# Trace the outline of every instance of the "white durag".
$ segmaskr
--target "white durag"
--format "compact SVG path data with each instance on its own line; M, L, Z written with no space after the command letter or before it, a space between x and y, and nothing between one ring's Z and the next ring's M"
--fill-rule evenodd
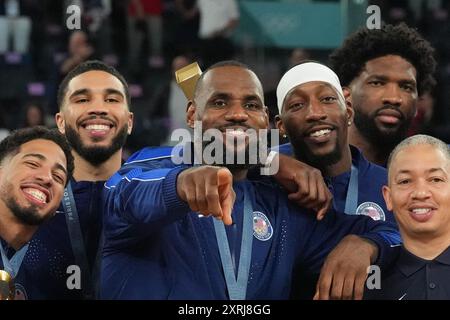
M338 77L333 70L322 64L314 62L307 62L295 66L286 72L281 79L277 87L277 102L280 115L281 113L283 103L286 96L293 88L308 82L319 81L330 84L337 92L342 100L345 101L341 85Z

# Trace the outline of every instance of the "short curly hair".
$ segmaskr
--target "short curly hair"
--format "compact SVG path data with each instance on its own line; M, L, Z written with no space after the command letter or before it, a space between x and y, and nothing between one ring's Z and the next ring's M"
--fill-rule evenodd
M346 39L341 47L332 52L329 58L329 63L331 67L339 76L342 85L347 86L361 73L367 61L380 57L388 55L396 55L400 56L411 63L415 68L417 72L417 87L419 95L432 89L436 82L433 75L437 65L434 55L435 49L417 31L409 27L406 24L402 23L397 25L383 25L381 29L372 29L362 28L357 31Z
M4 160L4 159L10 155L14 155L20 152L20 146L28 142L39 139L50 140L59 146L65 154L67 165L67 178L66 185L73 175L74 167L74 159L71 150L72 150L64 135L55 129L51 129L41 126L34 126L36 127L24 128L15 130L0 142L0 165Z
M129 108L131 108L131 101L128 84L122 74L119 73L114 67L110 66L103 62L98 60L89 60L79 64L70 71L69 72L60 83L57 94L57 101L60 111L63 107L63 103L66 92L70 81L74 78L81 74L91 71L102 71L110 74L116 77L123 85L127 103Z

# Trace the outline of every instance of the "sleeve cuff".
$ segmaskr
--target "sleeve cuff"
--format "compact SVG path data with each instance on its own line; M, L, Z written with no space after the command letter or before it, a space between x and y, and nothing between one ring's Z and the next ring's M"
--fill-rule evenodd
M173 169L167 174L165 178L162 186L163 196L164 203L166 207L171 210L190 210L189 205L185 202L178 196L176 187L177 183L177 178L180 173L184 170L188 169L187 165L181 167L177 167Z

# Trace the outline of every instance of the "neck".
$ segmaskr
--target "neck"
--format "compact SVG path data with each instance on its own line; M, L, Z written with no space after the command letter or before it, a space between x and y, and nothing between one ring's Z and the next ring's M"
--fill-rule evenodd
M376 145L370 143L359 131L354 124L349 128L349 140L350 144L355 146L360 149L365 158L369 161L373 163L377 164L381 166L385 166L388 157L390 152L387 152Z
M450 246L450 238L448 234L444 235L440 237L430 236L429 238L425 238L421 237L415 238L410 237L402 233L403 243L404 247L410 252L420 258L427 260L432 260L434 259Z
M318 161L309 160L303 156L303 152L296 149L293 145L295 157L299 162L300 161L308 165L319 169L324 177L334 177L351 170L352 160L351 150L349 145L347 143L342 152L341 157L336 163L330 165L322 164Z
M347 144L344 151L343 151L341 159L336 163L332 165L326 167L321 170L323 175L326 177L334 177L351 170L352 161L352 157L351 153L350 146Z
M73 176L76 181L104 181L109 179L114 173L120 169L121 166L122 148L115 153L106 161L99 165L95 166L87 161L74 151L73 150L74 162L75 167Z
M3 201L0 206L0 237L3 239L12 247L17 251L22 247L29 241L30 241L33 235L37 231L37 226L31 226L22 224L4 204Z

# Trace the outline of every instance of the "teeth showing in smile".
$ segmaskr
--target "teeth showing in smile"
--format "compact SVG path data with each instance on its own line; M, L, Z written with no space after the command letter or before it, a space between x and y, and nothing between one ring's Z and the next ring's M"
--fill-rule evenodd
M30 195L35 199L43 203L45 203L47 202L47 198L45 194L41 191L36 189L30 188L26 188L28 189L24 189L24 192Z
M429 208L415 208L417 209L413 209L412 212L417 215L424 215L430 212L432 210Z
M87 125L86 128L88 130L107 130L111 128L107 125L99 124L89 124L91 125Z
M226 130L226 134L228 135L239 136L245 135L245 132L242 130Z
M321 129L323 130L316 131L310 134L311 137L320 137L327 134L331 132L331 130L329 129Z

